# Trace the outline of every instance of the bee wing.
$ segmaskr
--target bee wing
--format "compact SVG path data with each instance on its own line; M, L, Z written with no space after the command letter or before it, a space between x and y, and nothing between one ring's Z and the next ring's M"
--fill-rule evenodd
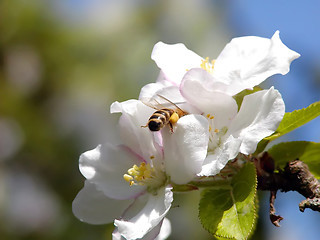
M158 110L162 108L164 107L162 107L155 102L151 99L140 99L141 102L147 106L156 110Z
M150 98L140 99L144 104L152 108L157 110L165 108L178 109L180 109L182 112L183 110L177 105L183 104L187 101L174 102L168 99L168 98L157 93L152 97Z

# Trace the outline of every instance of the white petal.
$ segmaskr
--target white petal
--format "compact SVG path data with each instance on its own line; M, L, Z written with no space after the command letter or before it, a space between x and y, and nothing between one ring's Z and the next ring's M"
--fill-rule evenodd
M119 128L120 134L123 144L134 150L135 152L143 158L148 161L151 156L155 158L160 156L159 146L154 142L154 137L151 131L146 127L141 127L146 125L150 116L152 115L155 110L149 107L138 100L130 100L120 103L116 102L111 105L111 109L122 113L119 122Z
M134 217L128 220L115 220L114 225L118 228L118 232L125 238L129 240L130 239L135 239L144 237L148 233L153 229L159 225L169 210L171 206L171 202L173 201L173 195L170 187L165 188L159 189L157 195L149 194L148 202L142 210Z
M205 113L209 113L214 116L215 120L215 128L221 129L221 127L228 126L231 119L236 115L238 108L236 101L232 97L221 92L214 91L216 88L214 87L215 83L213 83L210 74L206 73L206 71L201 69L193 69L188 72L184 78L180 89L182 94L188 101L190 103Z
M124 240L126 239L122 237L117 228L115 228L114 232L112 234L112 240Z
M269 77L275 74L284 74L288 73L291 62L300 56L299 54L291 50L282 43L279 37L279 31L276 31L271 39L252 36L236 38L231 41L223 50L215 62L213 75L218 80L229 85L228 94L233 95L247 88L251 88L260 83Z
M184 111L191 113L201 114L201 111L194 106L189 104L185 98L181 95L179 87L175 86L166 86L168 87L159 88L151 97L144 99L140 100L147 104L145 105L154 106L156 109L169 108L173 109L180 108Z
M202 169L200 173L199 172L199 176L212 176L217 174L224 168L228 161L235 158L239 152L241 141L240 139L236 139L232 136L229 136L227 140L226 140L221 143L221 147L218 147L213 153L209 152L208 155L203 163Z
M160 232L156 238L154 239L157 240L162 240L166 239L170 236L171 232L171 225L170 221L166 218L164 218L160 231Z
M202 58L191 50L187 49L185 45L180 43L178 44L169 45L162 42L158 42L154 47L151 57L162 71L165 75L166 79L179 86L182 78L187 71L192 68L200 67L201 62Z
M149 232L142 238L140 239L145 240L163 240L167 238L168 238L171 233L171 225L170 221L166 218L164 218L160 223Z
M166 170L167 174L171 177L171 181L177 184L183 184L188 182L200 172L202 164L206 156L209 136L209 128L207 119L200 115L187 115L179 119L172 134L168 129L163 129L163 134L164 154Z
M134 198L141 194L141 192L145 190L142 186L129 186L129 183L123 179L123 175L127 173L127 170L135 164L139 165L143 160L138 157L133 151L123 146L100 145L96 148L86 152L81 155L79 161L79 167L82 175L95 184L97 189L103 192L107 196L114 199L125 199Z
M111 104L110 111L112 113L121 113L130 116L139 127L146 122L146 118L154 112L154 109L151 108L147 106L140 101L138 100L132 99L119 103L120 102L115 102Z
M176 86L162 86L164 87L159 88L155 91L153 93L149 98L141 98L141 101L150 106L150 105L158 109L159 109L166 107L170 107L168 108L174 107L174 103L175 104L185 103L186 101L181 94L179 88Z
M167 81L160 80L155 83L151 83L146 85L141 89L139 97L140 100L149 99L155 95L157 91L158 91L166 87L173 86Z
M194 87L198 90L196 91L219 92L224 93L229 90L227 89L229 88L229 84L224 83L216 79L212 74L201 68L193 68L188 71L184 76L180 86L181 89Z
M283 117L285 110L285 106L282 98L279 92L272 87L268 90L261 91L245 96L238 114L233 121L227 133L227 134L231 134L236 138L238 138L242 140L240 151L245 154L249 154L254 152L259 141L273 133L277 128L279 124Z
M94 184L93 184L88 181L86 181L84 186L81 190L77 195L72 204L72 208L74 215L82 221L92 224L104 224L113 222L115 218L119 217L124 210L129 206L132 200L119 200L111 199L105 196L102 192L97 190Z
M165 217L162 221L149 232L143 237L139 239L143 240L164 240L168 238L171 233L171 225L170 221L166 218ZM114 232L112 234L112 240L126 240L125 238L121 236L120 231L119 233L118 228L115 228Z

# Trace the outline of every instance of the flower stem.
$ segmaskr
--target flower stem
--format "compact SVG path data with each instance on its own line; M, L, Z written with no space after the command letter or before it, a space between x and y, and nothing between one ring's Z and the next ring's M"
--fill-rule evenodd
M225 179L214 177L200 177L192 181L187 184L182 185L178 185L173 183L170 184L173 186L173 191L176 192L186 192L195 190L199 190L199 188L225 188L229 189L230 187L231 179Z

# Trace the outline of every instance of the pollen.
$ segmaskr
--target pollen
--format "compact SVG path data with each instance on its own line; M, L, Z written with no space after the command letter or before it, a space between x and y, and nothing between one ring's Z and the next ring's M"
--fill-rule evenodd
M212 120L213 118L214 120L214 116L210 114L207 114L206 116L207 118Z
M200 61L202 61L200 65L200 67L210 73L212 73L214 69L215 60L211 60L213 61L209 62L209 57L205 57L207 58L203 60Z
M155 170L149 165L151 164L145 164L147 163L143 162L139 165L141 166L133 165L133 167L127 170L128 174L124 174L123 177L125 181L129 182L130 186L135 185L145 185L146 181L148 181L148 179L153 178L155 174Z
M175 123L179 120L179 116L175 111L171 116L169 120L170 122L170 123L174 124Z

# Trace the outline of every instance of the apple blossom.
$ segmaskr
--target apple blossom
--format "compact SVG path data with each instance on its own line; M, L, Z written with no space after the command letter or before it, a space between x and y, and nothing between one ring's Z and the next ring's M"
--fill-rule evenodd
M169 236L170 226L165 217L171 206L173 196L171 183L180 184L185 184L192 180L200 171L207 152L209 134L207 120L201 115L190 115L182 117L175 125L174 134L171 134L168 128L162 130L170 134L151 133L148 129L140 127L146 124L148 118L154 110L138 100L129 100L122 103L116 102L111 105L111 113L122 112L119 122L119 130L122 142L119 146L110 144L100 145L94 149L81 154L79 161L79 168L86 180L84 188L80 191L73 203L73 211L76 216L83 221L94 224L102 224L114 221L116 228L113 235L113 239L141 239L154 239L157 235L159 240Z
M209 137L207 157L203 163L202 170L198 175L205 176L216 175L226 165L228 161L233 159L240 153L247 155L255 151L259 141L273 133L277 128L284 115L285 107L283 100L280 93L272 87L268 90L264 90L245 96L238 112L238 105L233 97L223 93L217 92L210 93L202 91L196 88L189 88L186 86L179 90L176 86L171 86L156 91L153 95L161 95L184 103L184 109L188 109L189 115L202 113L207 119L209 126ZM168 134L163 131L163 135Z
M254 152L259 141L273 133L279 124L284 114L285 107L280 93L273 88L245 96L238 113L238 105L232 96L245 89L252 88L263 81L268 77L278 73L285 74L289 71L290 63L301 55L291 50L282 43L279 37L279 30L270 39L252 36L233 39L223 50L216 60L209 62L208 58L204 59L181 44L168 45L160 42L155 45L151 57L161 70L157 83L152 83L143 87L140 93L139 99L151 99L156 95L161 95L179 102L183 102L189 113L201 114L207 117L209 124L209 136L208 154L200 174L208 176L217 174L226 164L230 160L235 158L238 153L249 154Z
M73 202L73 212L80 220L94 224L114 223L115 229L112 235L113 240L132 239L165 239L171 234L171 225L166 216L172 205L174 191L186 191L206 186L211 187L220 176L228 188L227 192L218 188L235 205L240 199L233 198L232 190L245 188L249 179L253 188L246 197L246 208L236 210L236 219L239 223L238 213L246 215L249 207L251 212L246 219L254 221L254 209L256 178L256 171L252 163L248 163L241 170L237 169L231 181L227 181L222 174L215 178L210 177L219 174L229 161L243 157L252 160L249 155L255 152L259 142L276 131L285 113L285 107L281 94L273 87L248 94L239 93L246 89L251 89L274 74L287 74L292 61L300 56L283 44L277 30L271 39L251 36L236 38L229 43L215 60L201 57L181 44L168 45L160 42L155 45L151 57L161 70L157 82L148 84L142 88L138 100L130 100L120 103L115 101L111 106L111 113L121 113L119 125L120 144L104 144L82 154L79 160L79 167L82 174L86 179L84 186ZM210 199L203 197L202 223L209 226L209 232L216 233L217 227L211 228L211 211L225 213L226 208L215 210L215 206L212 202L212 197L216 192L208 192ZM154 113L153 101L159 106L155 109L164 111L168 104L181 109L183 113L174 121L170 122L170 128L160 119L166 115L166 119L175 114ZM164 123L164 127L151 129L146 128L151 123ZM242 165L242 160L232 162L232 167ZM245 182L241 188L238 186L238 182ZM243 176L251 174L250 179ZM210 212L208 221L206 211ZM158 122L154 121L153 113ZM242 101L237 102L240 97Z
M276 31L271 39L253 36L234 38L222 51L216 59L210 62L208 58L204 59L192 51L188 49L182 43L170 45L160 42L155 45L151 57L162 71L159 79L157 85L170 85L180 86L181 83L190 85L195 84L194 87L203 88L210 92L216 91L225 93L232 96L240 92L245 89L250 89L259 84L271 76L279 73L284 75L289 72L289 68L292 61L301 55L291 50L283 44L279 37L279 31ZM193 82L194 79L202 79L200 86L198 82Z

